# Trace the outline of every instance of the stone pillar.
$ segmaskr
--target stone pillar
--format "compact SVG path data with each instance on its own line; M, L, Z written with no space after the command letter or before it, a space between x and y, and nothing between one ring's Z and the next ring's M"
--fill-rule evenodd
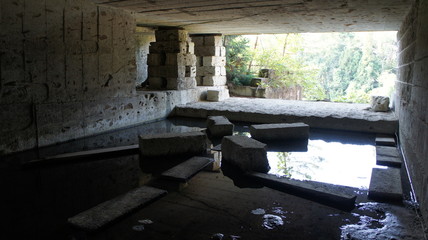
M222 86L226 85L226 71L225 67L226 63L226 52L225 47L223 47L222 34L210 34L208 35L191 35L192 40L195 44L195 55L197 56L197 60L196 67L197 65L196 77L197 85L202 86Z
M149 48L149 52L147 60L148 66L148 79L150 89L169 90L182 90L196 88L196 57L194 54L194 44L185 30L174 28L160 28L155 31L156 42L152 42Z

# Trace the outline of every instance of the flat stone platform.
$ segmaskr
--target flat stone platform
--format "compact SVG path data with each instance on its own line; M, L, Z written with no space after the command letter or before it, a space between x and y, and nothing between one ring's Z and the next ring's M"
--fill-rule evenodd
M396 132L398 128L398 120L394 112L373 112L368 110L369 104L334 103L330 102L304 101L271 99L249 98L237 98L233 97L221 102L199 102L176 106L172 114L176 116L200 118L206 118L209 116L221 115L226 117L232 121L239 121L257 123L285 123L302 122L307 124L313 128L318 128L353 131L365 132L386 133L390 134Z

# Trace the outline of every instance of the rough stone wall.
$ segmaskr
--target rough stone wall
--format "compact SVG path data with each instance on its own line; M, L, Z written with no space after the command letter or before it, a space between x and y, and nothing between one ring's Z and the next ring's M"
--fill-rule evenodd
M137 46L136 51L136 55L137 75L136 84L137 86L141 86L147 84L146 79L147 81L148 75L147 55L149 54L149 50L150 42L154 42L155 40L154 30L148 28L142 27L137 27L135 37Z
M222 86L226 85L226 50L223 44L223 38L221 34L202 34L200 35L191 35L192 40L195 45L195 55L197 56L196 67L196 81L198 86Z
M427 223L428 221L428 119L428 32L427 28L428 24L428 1L424 0L415 1L415 2L403 23L398 33L399 45L399 79L396 85L396 99L395 110L399 117L400 130L399 134L402 148L413 184L417 198L420 204L422 212Z
M194 54L194 45L186 30L175 28L165 28L167 29L160 28L155 31L156 42L150 43L149 52L147 57L148 71L149 76L148 81L150 89L167 90L184 90L196 88L196 82L195 78L196 74L196 58Z
M135 20L133 14L128 12L95 5L85 0L1 0L0 7L0 155L61 142L166 117L175 105L199 100L204 89L190 91L152 92L136 91L136 61Z

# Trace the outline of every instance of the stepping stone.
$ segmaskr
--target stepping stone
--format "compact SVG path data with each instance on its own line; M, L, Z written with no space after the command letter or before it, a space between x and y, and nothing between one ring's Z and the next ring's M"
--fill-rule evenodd
M142 186L108 201L102 203L94 207L76 215L68 219L68 222L75 227L79 228L86 231L95 231L120 218L143 206L147 205L165 195L168 193L164 190L146 186Z
M373 168L372 171L371 179L369 187L368 197L373 200L392 201L401 201L403 193L402 190L401 178L400 169L396 168L391 168L383 169Z
M274 141L278 140L299 139L308 139L309 135L309 125L302 123L281 123L277 124L268 124L250 125L250 133L252 138L262 141Z
M221 147L222 145L222 161L229 164L233 165L238 168L243 172L247 172L251 171L267 173L270 168L269 163L267 157L266 144L260 142L251 138L244 136L227 136L222 139Z
M186 182L192 177L202 170L210 164L214 162L214 160L210 158L202 157L192 157L186 161L162 173L161 176L164 178L175 180L181 182Z
M401 156L397 148L396 147L376 146L376 164L378 165L394 167L401 167L402 161Z
M340 186L311 181L303 181L285 178L281 178L274 175L258 173L250 173L246 175L260 182L266 186L270 188L298 196L333 207L344 210L352 210L355 206L356 195L352 194L348 194L343 191L341 191Z
M396 146L395 138L391 135L378 134L375 139L376 145L377 146Z
M30 161L23 164L23 167L31 167L50 164L56 164L80 160L78 161L89 159L108 157L108 158L125 155L138 154L139 150L139 145L131 145L129 146L124 146L91 150L87 151L82 151L70 153L66 153L35 160Z
M217 145L210 149L213 151L221 151L221 144L219 144Z
M207 128L210 134L214 137L221 137L231 135L233 135L234 126L226 117L222 116L211 116L207 118Z
M160 157L183 156L194 156L205 152L207 147L207 139L206 134L198 131L193 132L175 133L166 133L150 135L139 135L139 143L141 155L144 157Z

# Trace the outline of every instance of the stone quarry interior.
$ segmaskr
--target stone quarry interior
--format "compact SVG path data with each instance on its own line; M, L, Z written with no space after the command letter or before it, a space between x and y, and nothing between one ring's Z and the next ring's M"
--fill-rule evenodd
M428 7L427 0L237 0L233 1L177 0L1 0L0 6L0 178L2 189L2 239L325 239L426 239L428 216ZM397 31L399 50L393 109L386 113L370 112L366 105L239 98L229 98L225 70L225 49L221 42L222 35L233 34L289 33L304 32L349 32L354 31ZM219 144L229 141L240 148L251 149L238 154L244 158L249 151L265 154L264 148L274 148L274 144L248 143L245 136L256 124L301 123L308 127L304 149L318 139L372 146L378 162L389 162L399 183L386 185L387 192L310 181L304 183L248 170L243 173L233 168L219 168L219 152L235 158L234 150L222 149ZM389 181L391 176L381 169L373 171L372 181ZM151 146L148 136L156 136L160 143ZM176 154L172 157L159 154L166 149ZM220 119L210 119L208 131L206 119L211 116L225 116ZM214 134L225 135L236 134L242 136L219 138ZM151 152L139 149L147 143ZM212 125L226 126L217 132ZM391 157L400 161L391 163ZM230 123L236 128L231 132Z

